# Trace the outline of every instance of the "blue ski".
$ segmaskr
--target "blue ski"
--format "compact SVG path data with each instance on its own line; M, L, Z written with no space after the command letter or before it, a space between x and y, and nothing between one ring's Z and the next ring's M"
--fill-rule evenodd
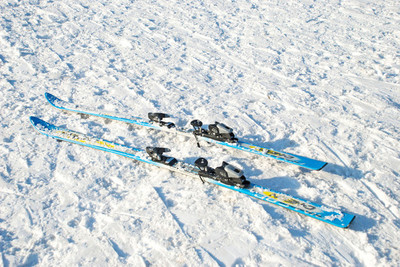
M133 148L113 142L93 137L48 123L36 117L30 117L30 121L36 130L49 137L112 153L167 169L185 174L222 187L245 194L254 198L268 202L279 206L305 215L338 227L347 228L353 220L355 216L318 204L259 186L248 181L244 177L241 171L226 163L222 166L214 169L208 167L205 159L199 158L194 165L171 157L162 155L163 152L168 152L168 149L160 148L146 148L146 151L141 149Z
M233 136L232 130L228 127L221 123L216 122L208 131L202 128L202 123L197 120L192 121L192 125L195 129L188 129L178 128L172 123L163 121L163 119L169 117L168 115L161 113L149 113L149 120L138 117L121 117L117 115L106 112L102 113L95 111L91 108L78 105L64 101L49 93L45 93L45 97L50 104L54 107L61 110L76 112L82 114L91 115L113 120L115 120L147 127L154 129L171 132L187 136L194 136L198 141L201 140L211 143L213 143L263 156L272 158L289 163L313 170L320 170L328 164L322 161L290 153L278 151L271 149L255 145L239 140Z

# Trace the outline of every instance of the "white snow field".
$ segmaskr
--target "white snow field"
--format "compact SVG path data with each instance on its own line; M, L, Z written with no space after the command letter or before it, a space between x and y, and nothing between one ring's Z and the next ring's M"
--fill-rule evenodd
M138 0L1 0L0 8L0 266L333 266L400 266L400 5L398 0L300 0L251 0L150 1ZM71 129L134 147L159 146L171 148L170 155L193 162L199 156L207 158L211 166L216 167L224 160L242 168L249 181L356 215L349 229L341 229L319 221L183 175L103 152L51 139L35 131L28 121L31 115ZM148 112L164 112L174 115L177 125L187 126L192 119L200 119L206 124L220 121L233 128L237 136L249 142L329 162L322 171L307 171L293 165L239 151L204 143L198 149L194 139L92 117L84 119L77 114L61 112L51 107L43 97L46 91L63 99L104 111L146 117Z

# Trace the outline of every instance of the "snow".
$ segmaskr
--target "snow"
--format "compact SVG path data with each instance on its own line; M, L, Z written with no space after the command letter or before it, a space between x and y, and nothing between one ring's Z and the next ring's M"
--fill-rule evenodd
M63 266L74 265L97 266L228 266L237 265L254 266L277 265L310 266L400 266L400 181L400 55L400 7L396 0L376 1L365 0L333 1L272 1L158 1L2 0L0 8L0 266ZM32 115L61 126L134 147L163 146L171 148L171 155L193 161L200 156L207 158L211 166L217 167L223 160L242 167L249 180L261 185L356 215L350 229L341 229L225 189L203 184L198 180L110 154L50 139L34 131L28 120ZM183 127L196 118L207 124L218 120L233 128L236 135L250 142L329 162L321 172L306 171L295 166L239 151L206 144L198 149L195 140L92 117L83 120L78 115L59 112L46 103L43 94L47 91L63 99L101 110L142 117L153 111L172 113L177 124Z

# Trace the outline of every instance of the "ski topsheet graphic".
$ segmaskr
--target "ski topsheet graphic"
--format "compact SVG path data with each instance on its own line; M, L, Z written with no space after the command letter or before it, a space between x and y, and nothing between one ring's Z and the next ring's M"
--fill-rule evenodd
M240 140L234 136L232 129L221 123L209 124L208 129L204 129L201 121L197 120L193 120L191 124L194 129L177 128L173 123L164 121L164 119L169 117L169 115L162 113L148 113L149 120L138 117L131 116L129 117L122 117L116 114L105 112L100 112L96 111L92 108L74 104L60 99L49 93L45 93L45 97L52 106L61 110L77 112L77 113L96 116L108 119L121 121L163 131L171 132L187 136L194 136L197 141L202 140L211 143L213 143L263 156L272 158L313 170L321 170L328 163L321 161L290 153L278 151L251 144Z
M148 147L144 150L130 147L105 140L93 137L48 123L36 117L30 117L30 120L35 129L46 136L60 140L116 154L139 161L147 163L198 178L203 181L245 194L254 198L268 202L279 206L308 216L335 226L344 228L348 227L356 216L349 214L318 204L259 186L248 181L244 176L242 171L225 162L220 167L214 168L209 167L207 161L202 158L197 159L194 164L176 159L172 157L163 155L169 149L153 147Z

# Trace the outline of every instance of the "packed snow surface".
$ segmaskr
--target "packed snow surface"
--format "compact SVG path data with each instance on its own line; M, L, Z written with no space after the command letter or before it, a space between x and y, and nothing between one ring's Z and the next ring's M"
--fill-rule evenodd
M400 6L398 0L348 0L226 1L60 0L1 0L0 8L0 266L38 265L43 266L230 266L234 265L257 266L277 265L290 266L400 266L400 260ZM51 139L35 131L28 121L31 114L54 124L134 147L158 146L169 147L173 156L193 162L198 156L206 157L213 168L219 166L223 160L242 167L247 178L252 182L356 215L350 229L341 229L307 217L183 175L107 153ZM233 128L237 136L249 142L329 162L322 171L308 171L289 164L251 154L204 143L198 149L194 139L93 117L83 119L77 114L60 112L49 105L43 95L47 91L67 101L106 111L133 116L146 117L148 112L165 112L173 115L177 126L188 126L191 119L199 119L208 124L220 121Z

